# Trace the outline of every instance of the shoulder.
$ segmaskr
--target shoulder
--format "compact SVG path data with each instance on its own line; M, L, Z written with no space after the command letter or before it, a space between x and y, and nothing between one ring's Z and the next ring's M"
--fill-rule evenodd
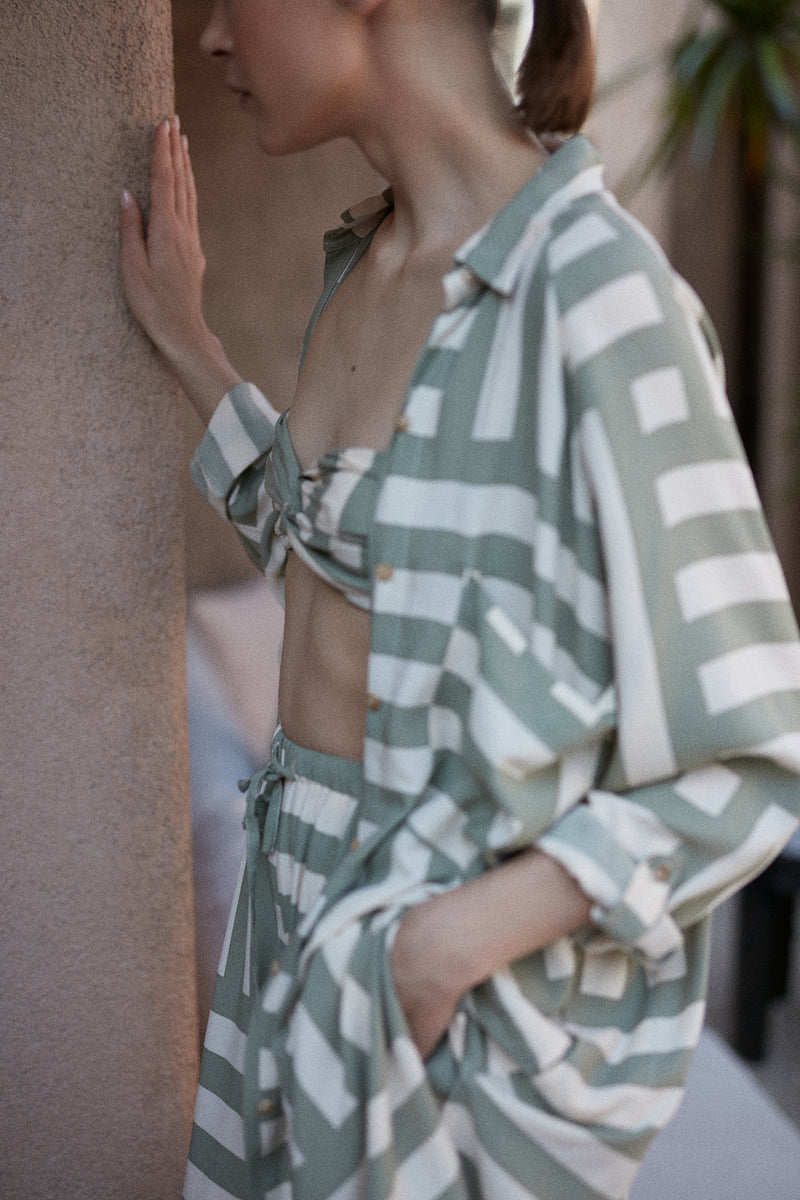
M651 233L618 203L611 192L604 190L576 200L557 215L547 229L541 252L543 269L548 283L554 290L563 311L610 286L626 291L628 286L645 277L656 290L671 292L674 286L675 275L663 250Z
M546 288L558 320L559 346L568 373L590 375L594 372L632 371L651 360L669 357L678 361L695 358L699 348L709 353L719 367L719 346L704 307L689 285L676 273L655 237L616 201L612 194L605 191L582 198L561 211L549 226L542 248L538 286Z
M623 209L605 183L603 161L589 141L581 136L570 139L557 149L464 256L484 281L514 302L518 298L534 299L537 292L548 290L562 312L612 284L625 292L625 281L644 276L658 291L670 292L674 277L664 252L650 233Z

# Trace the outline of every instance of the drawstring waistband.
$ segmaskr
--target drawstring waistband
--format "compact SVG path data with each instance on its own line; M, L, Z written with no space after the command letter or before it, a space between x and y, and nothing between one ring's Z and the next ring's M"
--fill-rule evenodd
M239 788L247 796L243 824L246 834L246 859L250 893L251 917L255 935L252 942L250 967L252 988L257 991L262 985L278 947L262 944L261 931L271 928L274 922L274 905L278 902L267 857L276 849L285 783L298 778L308 779L331 789L358 798L362 784L362 769L360 763L300 747L286 738L279 726L273 738L270 762L250 778L239 781ZM273 911L262 921L260 910L262 906Z
M297 776L273 757L268 765L250 778L239 781L239 789L246 794L246 809L243 825L248 835L248 865L250 865L250 852L256 853L259 849L268 855L274 848L276 843L284 781L293 779Z

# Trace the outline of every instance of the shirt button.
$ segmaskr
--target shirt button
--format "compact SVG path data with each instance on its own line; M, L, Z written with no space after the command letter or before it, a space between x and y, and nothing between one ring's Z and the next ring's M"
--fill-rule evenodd
M372 711L378 711L381 706L381 701L374 693L368 693L366 697L366 704L368 709Z
M388 563L381 563L376 566L375 573L378 580L383 581L390 581L393 575L393 568Z
M276 1106L275 1102L269 1099L265 1099L258 1102L256 1110L259 1116L270 1116L275 1112Z
M274 978L279 974L280 970L280 964L278 959L274 959L270 966L270 975Z
M410 426L410 420L406 414L401 414L396 421L395 426L396 430L401 433L409 432Z
M665 865L660 865L655 869L654 874L655 878L660 882L666 882L670 877L670 869Z

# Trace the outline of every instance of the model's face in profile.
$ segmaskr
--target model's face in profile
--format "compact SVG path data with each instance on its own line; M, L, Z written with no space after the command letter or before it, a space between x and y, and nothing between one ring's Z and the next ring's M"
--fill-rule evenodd
M347 131L341 127L347 100L346 82L356 47L355 21L347 6L326 0L216 0L209 22L201 38L202 51L226 64L226 82L255 124L257 142L267 153L280 154L308 148Z

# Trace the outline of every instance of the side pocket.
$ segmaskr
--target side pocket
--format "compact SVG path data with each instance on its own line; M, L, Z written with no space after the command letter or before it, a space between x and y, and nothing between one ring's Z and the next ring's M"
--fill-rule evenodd
M382 948L382 984L387 1016L387 1025L393 1032L394 1044L404 1043L410 1056L416 1058L420 1071L435 1094L442 1100L449 1094L458 1071L458 1064L453 1052L454 1041L457 1045L464 1041L460 1035L466 1016L458 1007L451 1021L428 1056L424 1059L411 1033L403 1006L398 994L391 963L391 950L403 913L399 913L384 933Z
M465 1007L468 1015L480 1024L489 1039L487 1068L491 1070L491 1059L496 1050L509 1068L518 1070L533 1080L563 1061L573 1048L575 1040L555 1016L547 1016L523 989L511 967L496 973L466 998Z

